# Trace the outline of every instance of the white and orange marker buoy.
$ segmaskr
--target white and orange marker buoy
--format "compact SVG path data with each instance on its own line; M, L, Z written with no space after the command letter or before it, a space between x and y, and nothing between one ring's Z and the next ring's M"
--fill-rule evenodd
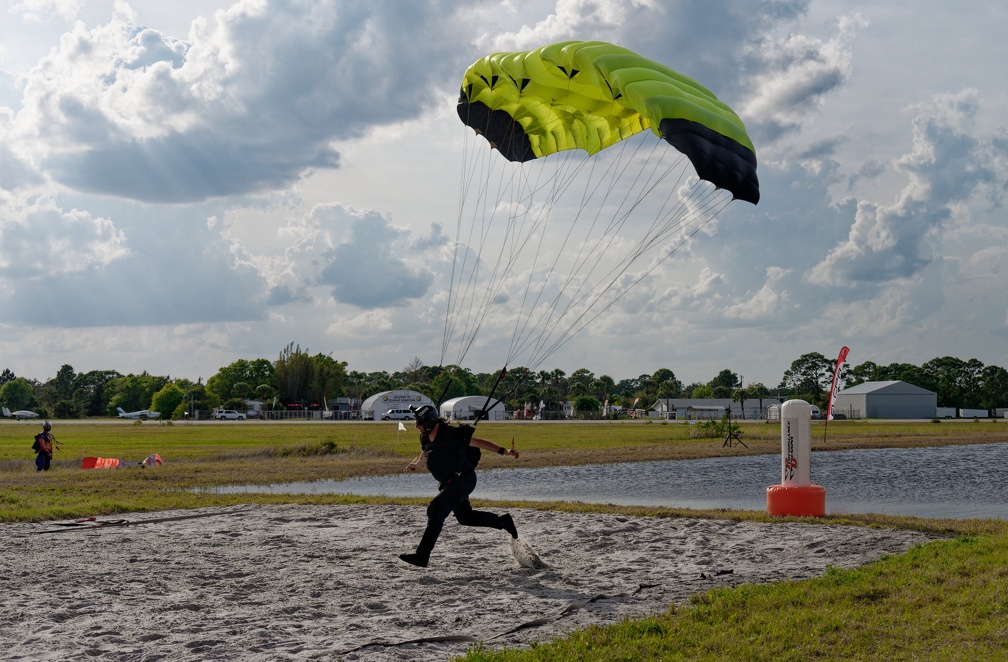
M803 400L788 400L781 407L781 484L769 486L767 490L767 512L772 515L787 516L825 516L825 488L811 483L811 406Z

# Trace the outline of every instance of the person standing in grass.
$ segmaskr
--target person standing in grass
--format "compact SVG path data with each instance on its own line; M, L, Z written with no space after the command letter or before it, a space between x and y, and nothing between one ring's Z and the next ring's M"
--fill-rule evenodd
M451 426L439 416L433 406L425 405L419 408L409 407L414 414L416 428L420 431L421 455L406 467L408 471L416 471L421 462L425 462L428 469L439 484L439 491L427 507L427 526L415 553L405 553L398 557L405 562L420 567L426 567L444 523L450 513L454 513L458 522L463 525L505 530L515 539L519 538L511 514L498 515L490 512L473 510L468 498L475 488L477 480L475 470L481 449L519 458L519 453L513 447L509 450L492 442L474 437L474 428L470 426Z
M55 442L55 438L51 432L51 424L47 419L43 424L43 431L35 436L35 442L32 448L37 454L35 462L37 468L37 472L49 471L53 454L53 446Z

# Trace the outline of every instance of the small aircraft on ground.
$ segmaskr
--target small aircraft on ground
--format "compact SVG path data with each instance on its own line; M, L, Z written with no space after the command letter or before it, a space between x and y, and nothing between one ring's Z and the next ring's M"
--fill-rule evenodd
M12 412L6 407L2 407L3 417L12 418L19 420L39 418L39 414L28 410L19 410Z
M153 412L146 409L133 412L126 412L121 407L117 407L119 418L148 420L149 419L158 419L160 415L160 412Z

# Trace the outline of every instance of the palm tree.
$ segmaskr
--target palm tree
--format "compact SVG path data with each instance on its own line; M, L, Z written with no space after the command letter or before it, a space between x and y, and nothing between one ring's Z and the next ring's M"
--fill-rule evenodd
M771 395L770 390L763 383L756 383L750 385L748 388L750 397L759 399L759 415L762 420L763 417L763 400Z
M745 411L744 406L745 400L749 398L750 396L748 389L744 387L740 387L733 391L732 396L733 401L739 402L742 414L742 419L745 420Z
M256 387L255 392L258 398L265 404L275 399L277 395L276 389L267 384L261 384Z
M245 400L252 391L252 386L248 383L243 381L239 381L232 384L231 391L232 397L238 398Z

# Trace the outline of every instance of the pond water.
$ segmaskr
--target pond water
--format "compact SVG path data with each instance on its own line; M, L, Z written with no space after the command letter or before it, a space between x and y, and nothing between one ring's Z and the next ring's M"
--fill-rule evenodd
M812 482L825 487L827 513L872 513L929 517L968 518L1008 518L1008 443L927 448L820 451L812 453ZM498 469L481 472L474 497L501 500L555 500L628 505L766 510L766 487L780 483L780 455L767 455L533 469ZM221 492L255 492L312 494L349 494L365 496L430 497L437 489L429 473L403 475L262 486L251 485L221 488Z

